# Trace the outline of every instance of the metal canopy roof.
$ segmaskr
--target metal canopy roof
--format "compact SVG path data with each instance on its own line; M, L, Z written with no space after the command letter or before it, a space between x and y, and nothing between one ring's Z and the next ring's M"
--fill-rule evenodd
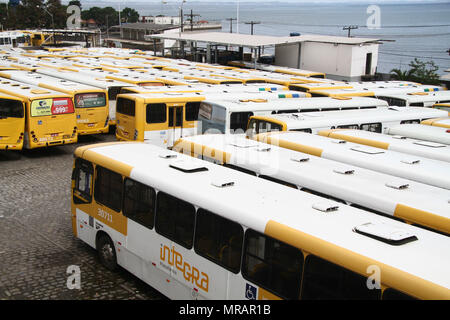
M169 40L178 40L204 42L215 45L229 45L255 48L265 46L271 46L294 43L307 42L312 42L333 43L351 45L358 45L366 43L378 43L379 39L361 38L353 38L332 36L314 35L304 35L292 37L281 37L243 34L219 32L208 32L204 33L183 33L180 35L175 33L150 35L146 36L146 40L158 39Z

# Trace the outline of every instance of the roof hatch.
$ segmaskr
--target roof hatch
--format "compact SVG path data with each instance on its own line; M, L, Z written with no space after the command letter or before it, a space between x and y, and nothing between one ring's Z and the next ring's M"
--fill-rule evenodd
M221 188L229 187L234 186L235 182L229 179L225 178L216 178L212 180L211 184L216 187Z
M208 168L196 161L186 160L179 160L171 163L169 166L173 168L181 171L187 173L191 173L204 171L208 171Z
M392 245L401 245L413 241L418 240L417 236L408 231L399 228L382 222L380 223L375 223L369 222L356 227L352 230L355 232L375 239Z
M319 202L321 203L316 203L312 205L312 208L319 211L324 212L333 212L338 210L339 206L332 202Z

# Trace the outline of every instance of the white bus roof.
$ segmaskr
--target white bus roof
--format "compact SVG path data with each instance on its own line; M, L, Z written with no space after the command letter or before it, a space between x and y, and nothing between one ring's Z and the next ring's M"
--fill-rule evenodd
M44 68L39 68L34 72L41 74L71 81L100 88L107 89L111 87L128 87L133 86L132 84L102 77L98 77L93 75L83 74L76 72L65 70L58 70L56 73L55 70Z
M360 107L387 107L387 103L382 100L371 98L366 98L354 97L347 100L343 100L326 97L312 97L314 98L300 99L291 99L263 102L241 102L237 99L205 100L205 103L211 103L225 108L231 112L235 112L253 110L267 111L290 110L290 111L297 110L297 111L310 109L327 108L342 108L349 107L347 108ZM279 115L273 115L274 117Z
M387 129L385 133L392 135L401 136L428 141L449 145L450 145L450 134L449 129L441 127L425 125L421 124L400 124Z
M435 92L431 92L416 94L411 93L395 94L388 94L380 93L376 95L378 96L383 96L393 98L406 100L410 102L410 103L419 102L450 102L450 91L437 91Z
M412 119L418 119L442 117L448 114L446 111L429 108L417 107L389 107L366 110L351 110L329 111L301 113L281 114L275 114L265 117L287 124L287 130L291 130L307 128L314 128L326 126L335 126L353 124L359 124L364 122L371 123L397 121Z
M277 142L282 147L290 144L300 148L296 151L302 151L305 146L324 158L381 172L401 178L408 179L446 189L450 189L450 179L447 178L450 171L450 163L445 162L383 149L366 146L342 140L333 139L309 133L288 131L276 132L262 133L253 138L264 142L266 137L270 137L271 143Z
M450 212L449 208L450 190L435 187L409 180L396 178L390 175L314 156L248 139L242 135L208 134L181 138L173 145L175 150L191 155L191 152L201 152L205 156L234 165L250 170L260 175L270 176L283 181L328 195L378 211L388 215L394 215L400 207L405 206L409 207L413 218L424 221L434 219L434 215L441 217L434 225L435 229L443 230L450 235ZM394 183L403 188L390 187ZM430 214L431 218L427 219L424 215Z
M43 85L49 86L53 88L57 91L63 90L67 90L75 93L78 92L90 90L100 90L100 88L87 85L76 82L53 77L38 73L19 70L12 71L1 71L0 76L6 78L38 86L43 87Z
M362 130L348 129L333 129L320 131L318 134L323 136L371 146L375 147L419 156L442 161L450 162L450 146L427 141L398 136L394 136L390 135Z
M61 92L39 87L34 85L26 84L22 82L6 79L0 79L0 91L6 92L10 95L15 96L22 97L26 98L30 100L37 98L54 97L62 97L73 98L66 94Z
M450 238L445 236L347 206L339 204L280 185L201 160L177 153L175 159L165 157L168 151L148 144L140 143L119 143L111 145L94 145L78 148L74 154L111 169L111 158L117 164L121 172L135 180L190 202L194 205L205 209L272 237L276 234L275 229L280 230L281 240L341 265L346 264L343 260L337 262L336 256L347 255L347 261L364 275L368 266L375 264L380 267L383 281L387 286L392 282L396 282L400 274L408 278L403 289L401 284L396 286L398 290L407 292L410 287L419 298L423 293L423 289L433 296L450 299L450 278L447 273L450 268L450 254L447 249L450 245ZM410 232L417 235L418 240L399 246L393 246L352 231L355 227L370 222L382 222ZM328 214L312 208L313 204L325 202L340 206L338 210ZM208 171L185 173L170 166L179 166L183 163L188 163L193 166L206 167ZM219 181L235 182L232 187L217 187ZM312 242L304 243L304 236L316 239ZM427 267L417 261L418 257L426 263ZM431 286L430 282L437 286Z

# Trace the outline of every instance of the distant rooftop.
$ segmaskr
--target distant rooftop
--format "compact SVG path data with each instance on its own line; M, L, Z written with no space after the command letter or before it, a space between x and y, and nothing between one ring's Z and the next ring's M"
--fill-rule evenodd
M146 36L147 40L155 39L174 40L179 40L204 42L216 45L228 45L248 47L252 47L273 46L283 44L306 42L312 42L333 43L351 45L357 45L367 43L378 43L380 39L346 37L315 35L303 35L291 37L281 37L243 34L220 32L206 32L204 33L182 33L181 36L178 34L166 34L150 35Z

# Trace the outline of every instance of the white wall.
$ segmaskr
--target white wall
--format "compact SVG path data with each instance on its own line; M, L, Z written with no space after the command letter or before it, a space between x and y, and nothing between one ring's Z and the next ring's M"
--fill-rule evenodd
M286 67L295 68L300 68L299 63L299 44L297 43L295 44L277 45L275 48L275 65Z

